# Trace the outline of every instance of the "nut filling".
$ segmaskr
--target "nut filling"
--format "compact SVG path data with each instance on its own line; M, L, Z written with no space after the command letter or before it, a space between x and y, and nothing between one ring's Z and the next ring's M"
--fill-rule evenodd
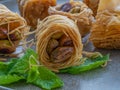
M21 38L21 34L20 33L16 31L10 34L8 33L20 25L18 24L20 23L15 24L17 23L10 23L9 30L8 29L8 24L5 24L0 26L0 53L8 54L14 52L16 47L18 44L18 42ZM9 40L10 38L11 42L14 44L13 47ZM9 36L9 39L8 38Z
M80 13L81 9L81 7L79 6L75 6L68 2L68 3L63 4L60 8L60 11L72 13L72 14L76 13Z
M60 33L62 35L57 35L60 37L55 39L56 38L52 39L54 38L51 38L48 43L47 48L46 50L50 58L50 62L51 61L55 63L63 62L67 60L71 57L74 52L74 46L72 41L70 37ZM54 34L53 36L55 36Z

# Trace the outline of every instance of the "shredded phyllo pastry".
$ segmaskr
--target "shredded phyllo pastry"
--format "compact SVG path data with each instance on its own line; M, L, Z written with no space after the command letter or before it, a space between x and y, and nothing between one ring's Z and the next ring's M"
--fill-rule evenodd
M120 49L120 1L118 0L109 0L109 3L108 0L100 0L100 3L98 8L98 12L96 17L96 21L93 25L91 33L90 39L93 43L95 47L99 48L112 49Z
M25 40L24 32L25 33L29 31L29 27L27 25L26 21L16 13L14 13L9 10L8 9L8 8L1 4L0 5L0 54L1 52L0 56L2 54L9 54L15 51L17 46L18 46L20 41L23 40Z
M79 59L82 57L82 50L83 46L81 40L81 36L80 36L78 28L74 22L65 16L57 15L53 15L46 18L38 23L36 36L37 38L37 44L36 46L37 50L36 50L39 56L39 59L42 64L46 66L53 71L54 71L58 72L60 68L61 69L66 68L71 66L80 65L83 61Z
M42 20L43 19L48 16L48 10L49 6L55 6L56 4L56 0L18 0L18 3L21 14L26 20L28 24L29 25L33 27L34 28L36 28L38 19Z
M94 14L95 17L97 13L98 5L100 0L83 0L84 3L90 8L91 8Z
M80 1L76 1L70 0L71 1L61 5L59 5L52 7L50 7L48 11L50 15L57 14L61 15L66 16L71 19L74 20L77 25L78 25L80 33L81 33L81 36L85 36L89 31L91 27L91 24L93 20L93 18L92 14L93 14L91 9L88 8L84 3Z

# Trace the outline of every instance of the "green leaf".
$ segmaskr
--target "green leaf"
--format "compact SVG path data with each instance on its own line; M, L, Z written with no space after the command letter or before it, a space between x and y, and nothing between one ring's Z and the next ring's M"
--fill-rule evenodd
M17 60L18 59L12 59L8 62L0 62L0 85L10 84L11 83L16 82L22 79L25 79L21 76L8 74L9 70L16 64Z
M32 49L28 49L26 52L24 56L19 59L18 59L18 62L12 68L11 71L9 72L9 74L15 73L20 75L21 74L21 75L27 76L27 73L30 67L30 63L32 63L35 64L34 60L33 61L31 61L31 57L32 57L32 59L36 59L37 60L37 54ZM30 61L31 61L31 62Z
M33 68L32 66L28 73L27 79L27 83L31 82L35 82L33 81L36 80L38 78L39 74L38 67L37 66L33 66Z
M26 83L31 83L36 85L42 88L47 89L51 89L63 86L63 83L59 77L58 77L52 72L43 66L40 66L37 61L38 56L37 55L32 49L28 49L24 55L24 56L18 59L13 59L9 61L11 62L1 62L0 65L0 82L1 86L3 84L8 84L18 81L22 79L22 80L24 79L28 82ZM2 71L3 70L5 71Z
M13 74L22 75L26 78L27 83L31 83L36 85L45 89L50 89L60 87L64 84L63 83L60 79L60 78L57 77L54 73L42 66L38 66L37 57L38 57L37 55L33 50L29 49L28 49L23 57L21 57L18 61L12 68L9 73L9 74Z
M0 75L5 74L7 74L12 67L17 61L16 59L12 59L8 62L0 62Z
M99 67L109 60L109 55L107 55L102 57L100 56L96 58L89 58L82 64L78 66L75 66L68 68L60 70L60 73L67 73L74 74L78 74L82 72L83 72L94 69Z
M14 75L0 75L0 85L4 85L13 83L18 81L22 79L23 79L25 78L20 76Z
M52 72L43 66L40 66L38 69L38 71L33 71L35 70L30 71L28 76L30 77L27 78L27 82L30 83L34 84L44 89L50 90L54 88L57 88L63 86L63 83L61 79ZM34 74L34 78L33 76Z
M3 75L7 73L7 71L9 63L1 62L0 63L0 75Z

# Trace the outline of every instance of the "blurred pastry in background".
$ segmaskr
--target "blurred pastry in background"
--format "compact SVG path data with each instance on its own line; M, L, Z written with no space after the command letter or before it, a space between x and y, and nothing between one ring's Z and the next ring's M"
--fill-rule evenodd
M92 15L93 13L91 9L86 5L82 2L80 1L76 1L70 0L70 2L67 2L61 5L59 5L52 7L49 8L49 14L52 15L57 14L61 15L66 16L71 19L74 20L74 21L77 25L79 29L79 33L80 32L82 37L89 33L89 31L90 31L93 19L94 19Z
M94 15L95 17L97 13L98 5L100 0L83 0L83 1L88 7L92 9Z
M29 27L27 25L26 21L21 17L17 14L12 12L6 7L4 5L0 4L0 55L1 53L4 54L8 54L13 53L16 49L16 48L21 40L24 38L24 33L28 32L29 31Z
M93 26L91 32L90 40L93 42L94 46L98 48L111 49L120 49L120 1L118 0L109 0L109 3L108 0L100 0L100 1L97 14L96 16L96 20L93 24Z
M36 28L38 20L39 18L41 20L48 16L48 10L49 6L55 6L56 4L56 0L18 0L19 9L21 14L26 20L28 24L29 25L34 28Z

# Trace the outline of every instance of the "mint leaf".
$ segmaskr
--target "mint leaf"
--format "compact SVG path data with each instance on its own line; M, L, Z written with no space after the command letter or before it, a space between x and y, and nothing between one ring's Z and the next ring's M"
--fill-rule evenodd
M3 75L7 73L9 63L1 62L0 63L0 75Z
M36 72L34 69L30 71L27 79L27 83L31 83L40 87L44 89L50 90L51 89L63 86L63 83L61 79L52 72L43 66L40 66Z
M36 61L34 57L32 57L29 59L30 69L28 73L27 82L27 83L31 83L36 85L44 89L51 89L63 86L63 82L59 79L61 78L59 78L52 72L43 66L38 66Z
M31 68L28 73L27 79L27 83L31 82L35 82L33 81L36 80L38 78L39 72L40 71L33 69L35 68Z
M36 85L42 88L47 89L51 89L63 86L63 83L59 77L57 76L52 72L43 66L40 66L37 61L38 56L37 55L32 49L28 49L24 55L24 56L18 59L17 58L15 59L11 59L10 62L0 62L0 85L9 84L16 82L20 80L26 80L27 83L31 83Z
M17 63L13 66L9 73L10 74L15 73L20 75L24 75L26 78L27 74L27 73L30 67L30 62L29 62L31 58L31 56L35 58L34 59L38 60L37 59L37 55L32 49L28 49L25 54L24 56L19 59L18 59ZM33 60L33 65L35 63Z
M24 79L24 77L15 75L0 75L0 85L10 84L18 81L22 79Z
M89 58L82 64L78 66L75 66L68 68L60 70L60 73L64 73L77 74L90 70L94 69L99 67L109 60L109 55L105 55L107 56L100 57L100 56L96 58Z
M0 62L0 75L5 74L7 74L12 67L17 61L16 59L12 59L8 62Z
M44 67L39 67L39 74L40 72L39 80L37 80L36 84L42 83L41 84L41 86L42 88L51 89L63 86L64 85L62 80L57 76L55 75L57 74L55 74L46 68Z
M8 74L9 70L11 69L14 64L16 64L17 60L16 59L12 59L8 62L0 62L0 85L10 84L11 83L16 82L22 79L25 79L21 76Z

